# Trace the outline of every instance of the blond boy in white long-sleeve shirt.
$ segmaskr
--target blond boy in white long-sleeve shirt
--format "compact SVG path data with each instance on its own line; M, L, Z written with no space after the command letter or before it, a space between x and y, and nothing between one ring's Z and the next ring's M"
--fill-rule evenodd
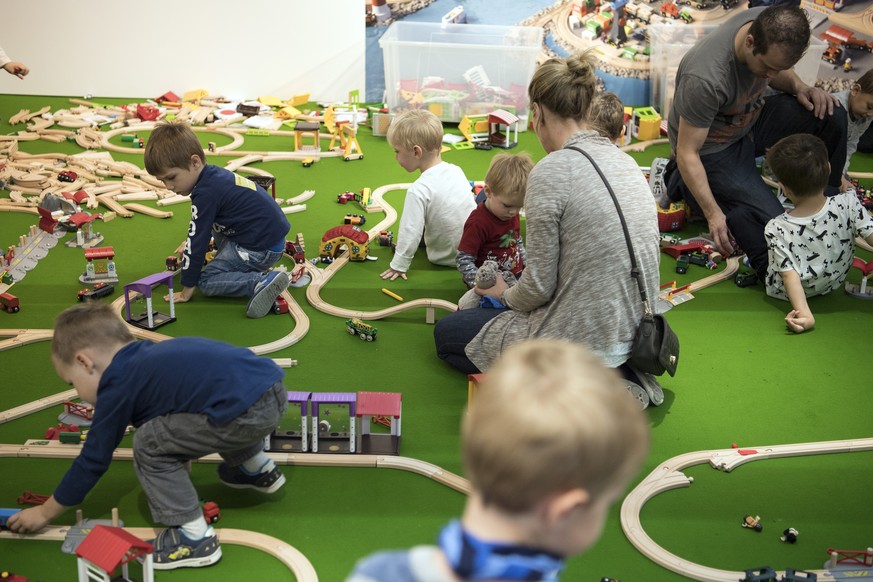
M384 279L394 280L399 277L406 279L414 255L423 237L429 261L438 265L454 267L458 246L466 219L476 206L469 183L460 167L442 161L440 154L443 132L442 124L435 115L425 110L410 110L402 113L389 126L387 138L395 152L398 163L408 172L420 171L421 175L407 191L400 223L395 254L389 268L379 275Z

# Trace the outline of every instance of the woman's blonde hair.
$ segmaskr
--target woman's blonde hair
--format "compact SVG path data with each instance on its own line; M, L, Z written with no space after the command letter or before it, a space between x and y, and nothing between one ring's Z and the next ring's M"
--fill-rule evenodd
M595 55L590 50L565 58L553 58L546 61L536 69L528 87L529 103L543 106L559 117L581 121L586 119L597 85L597 78L595 74Z

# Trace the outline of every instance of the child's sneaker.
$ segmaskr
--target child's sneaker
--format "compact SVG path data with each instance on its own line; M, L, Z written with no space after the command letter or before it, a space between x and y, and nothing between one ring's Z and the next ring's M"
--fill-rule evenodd
M287 273L283 271L270 271L265 277L256 287L254 293L248 303L246 313L247 317L252 318L260 318L268 314L271 310L277 297L288 287L289 281Z
M638 401L640 403L641 409L645 410L649 405L650 399L646 391L639 385L626 379L625 381L625 386L631 397Z
M285 482L285 478L277 466L271 470L262 472L256 475L250 475L244 472L241 467L232 467L225 463L221 463L218 468L218 474L221 481L226 485L233 488L242 489L254 489L266 493L273 493L282 487Z
M649 183L654 199L660 204L664 204L669 205L670 200L667 194L666 179L666 168L670 160L663 158L656 158L651 162L649 177Z
M211 565L219 561L222 555L221 549L216 535L207 536L197 541L189 540L180 527L176 526L161 531L154 540L149 541L154 547L153 566L154 570L167 570L184 567L203 567Z

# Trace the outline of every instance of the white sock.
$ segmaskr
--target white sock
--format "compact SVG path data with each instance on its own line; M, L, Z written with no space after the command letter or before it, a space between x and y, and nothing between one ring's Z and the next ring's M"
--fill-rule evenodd
M211 525L206 522L205 518L201 516L190 522L183 524L181 528L187 538L193 541L197 541L209 536L214 535L214 531Z
M273 460L263 452L259 452L254 456L242 463L241 467L248 475L258 475L262 473L271 471L276 466Z

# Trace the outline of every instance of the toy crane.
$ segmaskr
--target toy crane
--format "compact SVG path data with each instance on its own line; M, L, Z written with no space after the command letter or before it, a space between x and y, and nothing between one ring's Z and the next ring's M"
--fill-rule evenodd
M339 148L343 150L343 159L346 161L363 159L363 153L356 137L357 127L357 112L353 107L351 110L351 120L339 120L334 106L330 106L325 110L324 117L324 124L332 136L329 149L333 149L336 143L339 142Z

